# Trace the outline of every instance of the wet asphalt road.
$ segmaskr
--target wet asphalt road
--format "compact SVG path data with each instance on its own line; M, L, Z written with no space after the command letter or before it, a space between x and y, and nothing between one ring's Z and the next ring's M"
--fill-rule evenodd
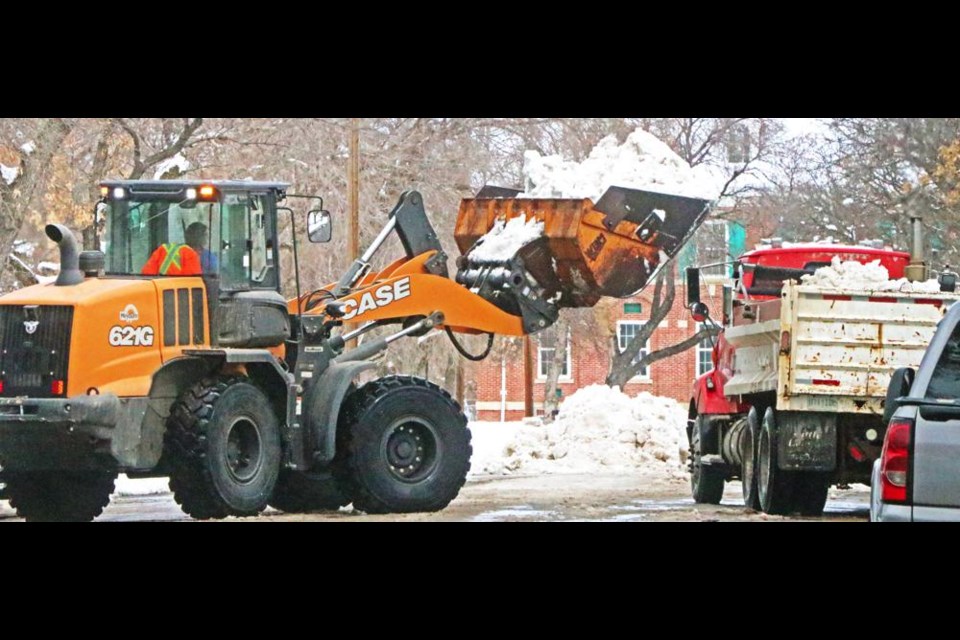
M472 476L455 501L442 511L435 513L378 516L365 514L347 507L338 511L307 514L289 514L269 509L257 518L228 518L227 521L444 521L473 522L542 521L637 522L717 522L734 521L761 522L784 521L867 521L869 516L869 488L859 485L847 490L832 489L824 514L819 518L769 516L744 508L739 481L728 484L721 505L697 505L690 496L687 483L682 480L668 482L635 476L560 475L532 476ZM139 521L190 521L189 517L182 513L169 492L150 495L115 495L107 508L97 521L110 522ZM0 522L22 522L6 501L0 501Z

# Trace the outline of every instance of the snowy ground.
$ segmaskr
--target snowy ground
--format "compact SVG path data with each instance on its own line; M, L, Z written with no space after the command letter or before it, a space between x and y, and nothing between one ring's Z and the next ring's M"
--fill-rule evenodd
M592 385L579 390L564 401L555 422L548 425L518 422L474 422L470 424L473 448L470 479L488 475L510 475L525 476L551 474L601 474L642 476L649 482L661 481L670 484L686 481L687 440L685 431L686 412L676 401L643 393L633 398L605 385ZM117 495L145 495L167 493L166 478L133 480L121 475L117 482Z
M769 516L744 507L739 481L728 483L721 505L697 505L691 499L686 464L685 410L675 401L643 393L633 398L600 384L579 390L564 402L556 421L550 425L520 422L471 422L473 453L471 471L459 496L444 510L434 513L377 516L360 513L347 506L337 511L312 514L283 513L270 508L255 520L471 521L476 522L515 521L782 521L796 518ZM188 520L170 496L166 478L133 480L121 475L111 502L99 521ZM832 489L823 520L867 520L870 489L858 485L850 490ZM0 502L0 520L19 520L6 502Z

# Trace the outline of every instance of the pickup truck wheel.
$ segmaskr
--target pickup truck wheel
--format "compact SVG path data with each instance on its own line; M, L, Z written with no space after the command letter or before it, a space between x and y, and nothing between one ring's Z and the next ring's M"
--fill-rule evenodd
M765 411L759 436L757 466L758 493L762 510L768 514L781 515L788 513L792 505L793 493L793 473L781 470L777 466L777 429L775 413L773 407L768 407Z
M801 515L813 517L821 516L827 499L830 482L829 475L821 472L801 472L795 477L794 496L794 508L799 511Z
M7 494L11 505L25 521L52 522L89 522L101 514L115 488L116 472L100 471L65 471L9 472L4 471Z
M719 504L722 498L725 480L723 472L718 474L718 470L701 464L703 452L703 432L709 418L699 414L694 422L691 432L691 442L690 446L691 460L691 486L693 498L696 503L707 504Z
M743 499L746 507L757 511L761 511L757 478L757 452L760 427L758 414L756 408L751 408L748 414L742 442L743 449L741 453L741 475Z
M333 469L338 482L358 510L370 513L428 512L441 510L458 495L470 467L471 437L466 418L458 404L441 388L423 379L407 376L388 376L368 383L348 397L342 410L337 436L337 456Z
M170 464L170 487L175 499L184 512L198 519L222 518L230 515L243 516L255 515L264 509L275 488L281 465L281 442L279 426L270 401L260 389L242 377L205 379L184 392L172 408L165 435L165 446Z

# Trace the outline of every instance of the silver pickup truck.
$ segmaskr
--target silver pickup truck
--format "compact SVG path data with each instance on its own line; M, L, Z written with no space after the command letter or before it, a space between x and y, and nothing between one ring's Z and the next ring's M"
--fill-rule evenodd
M953 305L942 319L916 372L907 368L899 369L892 375L886 402L886 415L890 417L880 458L874 463L871 486L870 521L960 521L960 305Z

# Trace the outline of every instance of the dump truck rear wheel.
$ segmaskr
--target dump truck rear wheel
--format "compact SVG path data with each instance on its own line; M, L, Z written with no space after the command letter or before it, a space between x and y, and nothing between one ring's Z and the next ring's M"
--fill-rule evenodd
M389 376L368 383L349 396L341 413L342 418L338 428L338 459L333 466L335 475L357 509L369 513L425 512L443 509L457 496L470 468L471 436L462 410L446 391L423 379L406 376Z
M702 415L698 415L693 424L691 431L691 443L690 447L691 459L691 488L693 497L696 503L707 504L720 504L723 494L725 479L723 473L701 464L703 452L703 431L707 418Z
M115 490L116 472L84 471L5 472L4 477L7 494L11 505L19 515L29 521L70 522L88 522L100 515L109 502L110 496Z
M756 453L758 444L760 425L756 408L751 408L747 418L747 422L742 441L741 464L741 471L742 493L745 506L756 511L761 511L757 478L757 457Z
M792 505L793 491L793 473L779 469L777 465L777 429L774 409L768 407L765 412L759 436L757 463L757 474L759 499L763 511L770 514L781 515L788 513Z
M341 491L335 479L329 474L318 474L287 471L282 471L273 494L269 502L270 507L290 513L301 513L325 510L335 510L350 503L350 498Z
M168 419L165 444L171 467L170 487L176 501L186 513L197 519L223 518L229 515L245 516L255 515L264 509L273 492L279 475L281 459L281 442L278 422L268 399L261 390L243 378L204 379L185 392L175 404Z

